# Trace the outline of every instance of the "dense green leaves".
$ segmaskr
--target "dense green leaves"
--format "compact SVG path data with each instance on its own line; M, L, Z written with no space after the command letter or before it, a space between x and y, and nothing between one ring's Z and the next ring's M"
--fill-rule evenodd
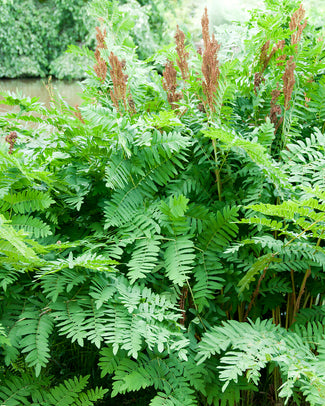
M266 9L253 11L244 49L231 51L231 61L217 62L217 44L208 36L207 19L203 19L205 49L202 56L178 30L176 51L169 46L150 59L152 64L170 61L162 78L151 64L138 60L133 49L136 35L129 32L145 9L137 6L133 14L129 4L93 1L93 13L101 19L101 56L96 59L102 77L89 70L84 86L84 102L77 110L57 97L48 110L35 100L7 94L1 103L17 107L17 111L2 114L0 121L2 140L0 144L0 341L2 361L0 399L4 404L67 405L92 405L105 396L104 404L128 403L128 392L138 391L140 405L185 405L246 406L254 404L322 405L325 394L324 331L325 252L323 247L325 222L323 103L323 45L313 27L304 24L304 12L294 0L266 2ZM213 54L207 65L207 50ZM209 78L213 66L214 76Z

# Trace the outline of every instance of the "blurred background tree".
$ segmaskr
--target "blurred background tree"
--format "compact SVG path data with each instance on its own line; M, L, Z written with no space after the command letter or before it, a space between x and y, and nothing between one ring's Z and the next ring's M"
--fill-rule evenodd
M95 18L90 16L88 10L94 0L1 0L0 5L0 78L39 77L45 77L51 75L59 79L81 79L85 74L86 68L90 62L88 57L65 52L69 45L85 46L94 51L95 43L95 27L98 23ZM257 6L263 7L261 0L230 0L226 2L222 0L208 0L202 2L191 0L115 0L110 3L117 5L121 11L129 15L131 19L130 32L139 57L145 59L160 47L171 42L178 23L185 32L190 33L194 41L199 41L200 21L205 5L207 6L210 20L210 27L214 27L218 40L224 44L245 41L245 30L232 22L236 21L243 22L249 18L249 10ZM311 18L322 30L324 25L325 0L308 0L304 2Z
M87 0L15 0L1 3L0 8L0 77L14 78L19 77L45 77L51 73L51 64L64 53L69 44L75 44L82 43L91 45L91 38L89 34L92 23L86 13Z

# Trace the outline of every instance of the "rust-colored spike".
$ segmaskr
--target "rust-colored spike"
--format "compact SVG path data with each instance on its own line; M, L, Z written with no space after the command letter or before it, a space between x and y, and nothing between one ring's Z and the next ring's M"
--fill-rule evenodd
M180 69L183 80L187 80L189 76L189 72L188 61L189 54L190 53L186 52L185 45L185 34L180 30L178 24L175 36L176 46L177 56L178 54L177 64Z
M307 24L307 19L303 20L305 16L305 11L302 4L301 3L299 9L294 12L291 18L289 25L289 29L293 32L291 36L291 44L294 45L299 43L301 39L302 33Z
M102 33L99 26L95 27L96 31L97 31L96 35L97 45L98 48L107 49L107 47L105 43L106 30L105 28L103 32Z
M265 70L269 63L271 59L274 55L279 49L283 50L286 41L282 40L278 41L278 43L273 46L271 51L269 55L268 52L270 44L270 40L269 40L262 46L260 56L260 63L262 67L260 73L262 74Z
M79 105L75 105L76 112L75 110L74 114L83 124L85 124L85 122L81 114L79 107Z
M211 112L215 111L214 103L214 99L218 86L219 76L220 78L219 62L217 56L220 46L215 38L213 33L211 39L209 33L209 21L206 7L201 21L202 27L202 34L204 45L204 50L202 64L202 71L204 78L202 82L203 93L205 94L207 100L203 100L204 104L209 106Z
M271 106L270 113L269 118L270 116L270 120L274 125L274 129L275 127L274 133L276 133L283 120L281 107L277 103L279 96L280 98L281 92L279 88L279 83L277 83L277 85L276 89L273 89L271 93L272 98L271 99Z
M215 111L214 102L214 98L218 87L218 83L220 75L219 64L217 56L220 46L212 34L212 40L208 42L208 45L203 54L202 68L202 72L204 76L204 80L202 82L203 91L206 97L206 102L204 103L209 105L211 111Z
M8 153L11 154L13 153L13 149L17 138L18 138L17 132L15 131L11 131L7 136L6 134L5 140L8 144L9 142L9 149Z
M207 8L205 8L205 10L201 20L202 32L202 36L204 44L204 48L206 49L210 41L209 30L209 20L207 12Z
M101 56L100 49L107 49L105 42L106 29L102 33L99 27L96 27L97 35L96 33L97 45L95 52L95 55L96 63L94 66L94 70L98 78L99 77L100 78L102 82L104 82L106 77L107 71L107 65L103 58Z
M287 111L290 107L290 102L292 94L295 81L294 73L296 65L293 61L293 57L292 55L288 61L287 61L284 74L283 75L283 91L285 98L284 107Z
M167 95L167 99L173 110L174 109L178 106L174 103L177 103L182 97L182 95L176 91L177 87L176 77L177 73L172 61L168 60L167 61L163 74L163 87L165 91L166 89Z
M111 79L113 83L113 89L110 90L110 95L114 105L118 111L120 110L119 101L123 103L125 110L127 109L127 101L126 96L127 82L128 76L123 73L123 63L119 61L118 57L112 52L111 52L109 57L110 67L111 65L110 72Z

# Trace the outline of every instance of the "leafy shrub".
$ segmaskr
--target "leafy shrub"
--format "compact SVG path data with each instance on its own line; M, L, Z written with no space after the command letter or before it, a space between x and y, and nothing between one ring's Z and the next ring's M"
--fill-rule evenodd
M151 395L150 405L245 405L260 404L323 405L325 396L324 342L324 223L325 219L323 105L324 40L306 20L303 8L293 0L285 2L266 1L266 10L252 12L250 38L238 59L224 55L222 64L218 61L219 44L210 36L207 13L202 18L204 52L197 52L179 28L175 34L176 49L166 48L151 57L150 65L138 59L126 28L130 22L127 14L109 3L94 3L95 13L111 17L97 28L97 46L94 56L94 68L84 82L84 104L74 109L57 97L48 110L35 100L6 94L2 103L19 107L19 111L1 116L0 127L5 139L1 144L0 234L2 286L0 342L4 364L0 399L4 404L58 402L69 405L92 404L108 394L122 403L124 393L145 390ZM151 65L166 62L162 77ZM87 374L91 388L85 391Z
M49 74L49 65L65 51L68 45L86 41L88 34L88 29L92 27L90 20L86 18L86 0L75 0L71 1L55 0L40 1L36 0L29 0L22 2L16 0L12 2L5 2L0 5L0 55L1 62L0 71L0 77L43 77Z

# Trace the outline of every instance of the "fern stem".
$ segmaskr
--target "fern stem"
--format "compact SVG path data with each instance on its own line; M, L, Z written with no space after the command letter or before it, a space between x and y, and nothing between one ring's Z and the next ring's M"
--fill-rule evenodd
M310 298L311 298L310 303L311 305L313 300L310 293L311 292L308 292L305 298L302 308L306 308L307 307L307 303Z
M290 294L288 294L287 305L286 318L285 327L286 329L291 325L293 317L292 318L291 310L295 308L296 304L296 294L294 276L294 272L292 268L290 272L291 277L292 289L292 293Z
M294 272L292 268L290 273L291 275L292 288L292 292L294 304L295 306L296 300L296 294L295 287L294 276Z
M220 173L220 168L218 168L218 163L217 165L218 160L217 157L217 153L216 140L212 138L212 142L214 151L214 159L216 167L215 170L216 181L217 185L218 195L218 200L221 201L221 193L222 191Z
M296 239L300 237L309 230L315 225L320 222L325 218L325 214L318 220L316 220L312 223L309 226L296 236L294 237L290 240L284 245L284 249L286 247L290 244ZM319 244L319 242L317 242L316 246L320 245ZM276 255L279 253L277 252L275 255ZM319 240L317 241L320 241L320 237Z
M198 317L205 331L207 331L207 329L204 323L198 310L198 307L195 301L194 295L191 287L188 280L186 280L187 285L189 290L192 297L193 303Z
M300 289L298 297L294 308L293 315L293 323L295 320L295 318L300 306L300 302L303 294L305 290L306 282L311 273L311 269L309 267L305 273Z
M249 314L257 296L258 296L261 283L264 278L265 278L266 272L269 267L269 265L267 265L264 269L259 279L256 287L254 292L253 293L252 297L245 314L244 321L245 322L246 322Z
M289 318L290 304L291 299L290 301L290 299L292 295L290 294L288 294L287 297L286 311L285 328L288 329L289 325Z

